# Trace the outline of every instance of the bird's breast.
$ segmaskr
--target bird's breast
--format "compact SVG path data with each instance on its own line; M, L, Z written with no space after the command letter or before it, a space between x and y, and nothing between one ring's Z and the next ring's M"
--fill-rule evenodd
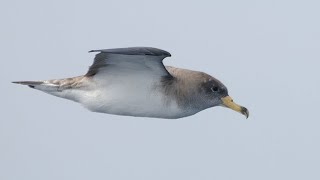
M123 78L118 81L114 79L108 83L102 84L95 84L93 88L88 92L86 97L82 99L81 103L87 108L92 111L111 114L132 116L147 117L167 118L172 119L179 118L191 115L195 113L181 107L180 108L175 99L170 99L157 88L156 87L159 80L148 77L143 77L130 79L128 76L127 78Z

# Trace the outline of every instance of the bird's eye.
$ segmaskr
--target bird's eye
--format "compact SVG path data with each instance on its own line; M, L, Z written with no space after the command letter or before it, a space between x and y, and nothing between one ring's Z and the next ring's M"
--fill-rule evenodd
M216 86L215 86L210 89L214 92L216 92L220 89Z

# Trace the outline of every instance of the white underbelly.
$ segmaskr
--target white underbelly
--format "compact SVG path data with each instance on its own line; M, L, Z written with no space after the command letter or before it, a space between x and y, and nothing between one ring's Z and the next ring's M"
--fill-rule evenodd
M169 118L179 118L183 117L188 116L196 112L190 112L186 110L179 107L174 99L168 99L168 97L164 97L163 93L156 89L153 82L147 81L150 79L145 79L145 81L129 81L118 83L113 83L98 85L87 92L85 97L82 98L80 102L87 108L92 111L111 114L133 116L146 117Z

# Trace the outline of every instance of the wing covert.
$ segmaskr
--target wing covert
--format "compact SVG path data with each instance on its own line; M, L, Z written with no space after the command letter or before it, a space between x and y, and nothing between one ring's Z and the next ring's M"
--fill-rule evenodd
M93 76L103 71L115 71L129 73L149 73L150 75L167 76L171 76L165 68L162 62L164 58L171 56L172 55L168 52L160 49L147 47L134 47L130 48L107 49L97 50L93 50L88 52L100 52L95 56L93 64L90 67L86 75L87 76Z

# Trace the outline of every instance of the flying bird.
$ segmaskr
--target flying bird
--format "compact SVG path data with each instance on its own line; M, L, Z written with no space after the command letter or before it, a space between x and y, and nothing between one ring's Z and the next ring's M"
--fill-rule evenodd
M128 116L146 117L175 119L193 115L207 108L218 106L228 107L244 115L248 118L249 112L246 108L236 104L228 94L228 91L225 85L215 78L205 73L191 70L172 67L163 65L163 59L172 55L168 52L160 49L148 47L132 47L125 48L94 50L88 52L97 52L93 63L85 75L70 78L39 81L17 81L12 83L22 84L55 96L71 100L80 103L86 108L94 112Z

